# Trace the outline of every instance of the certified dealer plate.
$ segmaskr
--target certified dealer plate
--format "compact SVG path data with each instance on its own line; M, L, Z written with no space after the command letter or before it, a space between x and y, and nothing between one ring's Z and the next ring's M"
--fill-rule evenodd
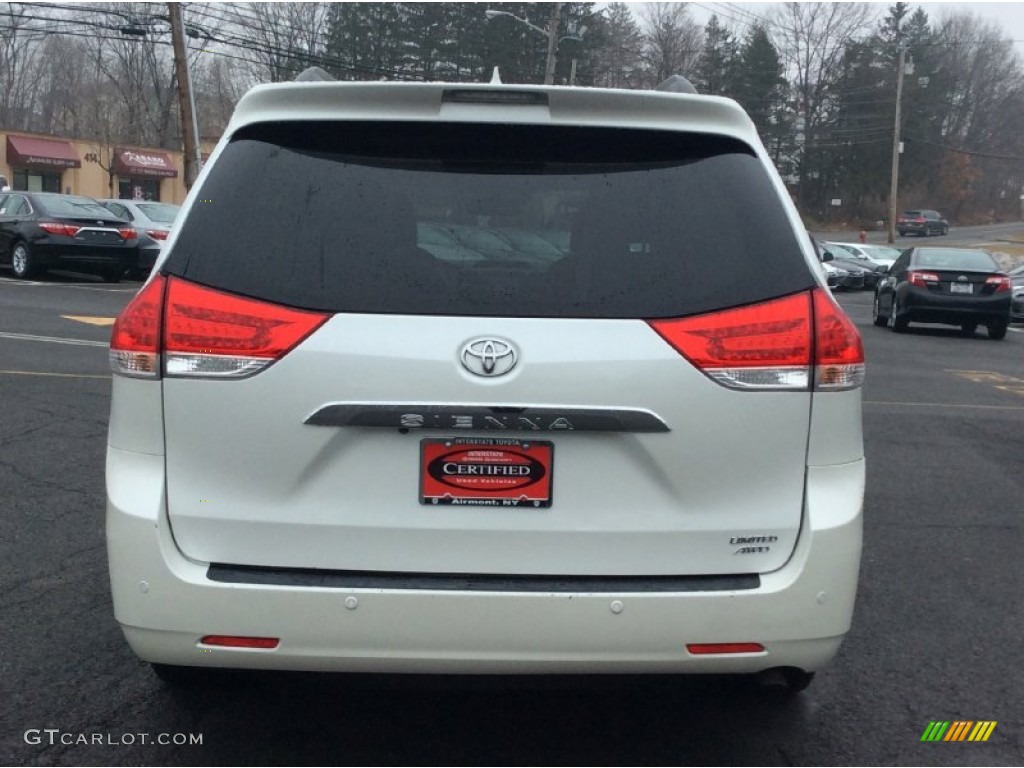
M553 446L551 441L528 441L494 438L453 438L449 439L425 439L421 441L421 461L420 500L422 504L547 507L551 505Z

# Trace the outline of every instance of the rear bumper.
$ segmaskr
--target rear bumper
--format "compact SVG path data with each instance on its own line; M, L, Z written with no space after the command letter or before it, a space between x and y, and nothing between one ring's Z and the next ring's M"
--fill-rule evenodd
M907 290L900 300L900 317L905 317L911 321L956 324L966 321L974 321L984 324L992 322L1005 322L1009 320L1011 298L1009 292L988 296L952 296L933 293L927 289L913 288Z
M50 266L57 267L64 264L79 264L108 265L121 264L127 268L135 266L139 258L139 249L135 246L99 245L81 245L69 242L68 244L52 243L33 243L31 252L41 266Z
M784 665L813 671L830 661L851 623L860 560L864 462L809 469L804 519L798 544L788 563L775 572L760 574L760 585L754 589L674 592L548 592L320 587L223 582L208 579L209 564L188 560L176 549L164 510L163 457L107 448L107 540L115 614L135 654L147 661L182 665L365 672L463 673L747 673ZM274 651L201 647L199 639L207 633L281 638ZM690 656L686 643L759 642L767 649L760 654Z

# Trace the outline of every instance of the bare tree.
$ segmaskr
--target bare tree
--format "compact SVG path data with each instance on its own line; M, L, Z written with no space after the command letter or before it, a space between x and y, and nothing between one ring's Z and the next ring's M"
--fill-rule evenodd
M603 25L605 36L604 45L595 52L594 77L594 84L601 87L624 88L637 87L642 80L645 68L645 38L626 3L616 2L607 6L602 14L597 16L593 24L599 23Z
M647 27L645 45L645 55L648 65L648 80L644 85L653 86L675 73L693 79L702 49L703 35L701 28L694 22L685 3L666 3L661 2L647 4L640 13Z
M30 18L25 6L15 3L3 3L0 7L4 12L4 24L0 26L0 126L24 130L35 129L33 108L40 91L41 81L37 74L40 67L40 33L32 31Z
M855 37L867 29L874 12L868 4L859 2L839 3L818 3L787 2L775 13L771 29L790 78L804 137L804 148L799 165L801 197L806 194L809 154L813 149L817 130L827 119L834 104L832 90L843 74L843 58L849 44Z
M330 4L310 2L282 3L278 2L262 3L251 2L232 6L220 6L235 21L237 39L247 44L251 60L250 73L259 81L281 82L293 79L298 71L318 62L325 48L326 22Z

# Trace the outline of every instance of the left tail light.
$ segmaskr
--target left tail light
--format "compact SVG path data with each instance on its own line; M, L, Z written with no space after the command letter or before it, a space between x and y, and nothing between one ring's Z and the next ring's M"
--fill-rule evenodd
M328 319L328 314L284 307L268 302L237 296L172 277L158 276L144 287L116 320L112 335L110 358L114 374L157 379L162 374L168 377L241 378L255 374L286 355Z
M915 271L908 271L907 278L911 285L921 287L928 287L929 284L937 284L940 280L938 274L929 272Z
M73 237L78 233L80 227L56 222L39 222L38 227L49 234Z

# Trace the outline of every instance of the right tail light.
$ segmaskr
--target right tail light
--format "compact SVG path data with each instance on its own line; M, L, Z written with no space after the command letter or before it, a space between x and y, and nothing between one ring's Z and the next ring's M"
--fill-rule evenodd
M723 386L735 389L768 391L847 390L862 386L865 372L863 346L857 328L825 290L816 289L742 307L685 318L651 321L651 326L678 352L704 373Z

